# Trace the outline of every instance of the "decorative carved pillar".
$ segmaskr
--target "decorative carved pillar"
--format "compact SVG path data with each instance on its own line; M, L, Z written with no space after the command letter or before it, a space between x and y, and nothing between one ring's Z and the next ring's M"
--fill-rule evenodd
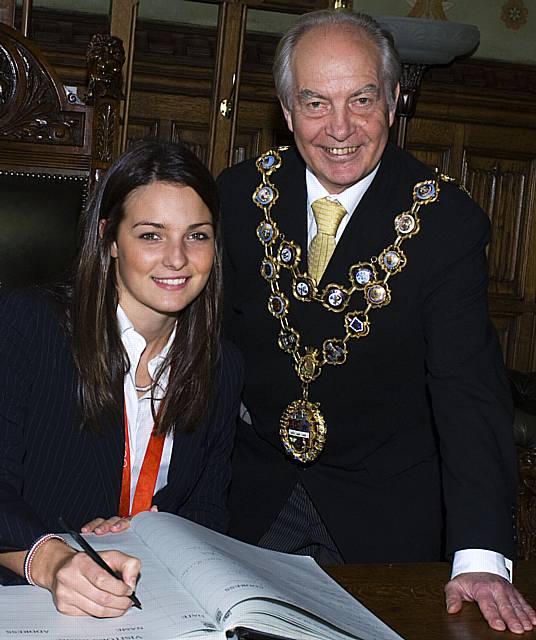
M91 173L92 181L98 180L100 172L105 171L120 153L120 136L121 132L120 119L121 103L123 99L122 86L122 72L125 56L122 42L119 38L105 34L97 34L92 37L89 45L87 55L89 76L86 103L94 106L95 113L92 137L92 162Z

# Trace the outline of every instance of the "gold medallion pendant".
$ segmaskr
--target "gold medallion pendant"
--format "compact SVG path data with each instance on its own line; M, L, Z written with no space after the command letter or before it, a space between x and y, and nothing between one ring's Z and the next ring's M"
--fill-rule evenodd
M319 409L319 404L304 400L296 400L287 406L282 415L280 423L280 436L284 447L287 454L297 461L305 463L314 461L323 450L327 431L324 418Z

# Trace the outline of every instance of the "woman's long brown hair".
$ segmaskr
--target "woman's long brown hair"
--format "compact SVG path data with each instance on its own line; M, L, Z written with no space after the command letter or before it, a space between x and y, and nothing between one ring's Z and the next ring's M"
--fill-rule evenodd
M215 259L207 285L197 298L178 314L175 339L165 361L158 371L157 379L168 365L170 372L168 385L157 414L153 411L157 433L168 433L178 429L192 432L207 412L214 384L214 367L219 355L222 285L219 204L216 186L209 172L195 156L183 145L172 143L145 142L125 153L109 170L99 185L81 221L81 243L75 270L69 317L74 359L79 375L80 400L86 427L101 432L103 420L117 414L122 405L124 377L129 367L129 361L120 336L116 312L118 300L114 263L109 252L124 214L124 205L129 194L139 187L158 181L190 187L199 195L212 214L215 238ZM99 233L100 220L106 220L102 237Z

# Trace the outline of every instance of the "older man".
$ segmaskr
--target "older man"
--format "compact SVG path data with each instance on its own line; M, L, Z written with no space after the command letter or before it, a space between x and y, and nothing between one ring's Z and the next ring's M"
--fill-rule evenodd
M453 576L445 589L448 612L458 612L463 600L476 600L491 627L520 633L536 625L536 614L509 582L514 543L516 473L509 392L494 331L487 316L485 247L490 233L486 215L446 176L439 176L387 141L398 95L399 61L390 39L368 15L326 11L304 15L281 40L274 65L276 88L297 148L274 150L224 172L220 178L226 250L227 329L246 357L246 378L231 494L232 534L265 547L296 553L308 553L324 563L431 561L453 557Z

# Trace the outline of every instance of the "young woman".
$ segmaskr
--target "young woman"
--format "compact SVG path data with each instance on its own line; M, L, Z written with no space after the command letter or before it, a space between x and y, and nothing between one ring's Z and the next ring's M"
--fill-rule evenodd
M86 556L50 534L60 529L59 515L76 528L114 530L123 529L131 515L151 508L173 512L220 531L227 528L226 493L230 478L230 457L243 368L235 350L220 338L221 257L216 187L209 173L188 149L174 144L145 143L124 154L106 174L84 216L80 251L71 287L59 290L0 291L0 567L3 584L28 582L50 589L58 610L70 615L119 616L133 603L129 599L139 571L139 561L116 551L105 552L105 559L123 578L112 578Z

